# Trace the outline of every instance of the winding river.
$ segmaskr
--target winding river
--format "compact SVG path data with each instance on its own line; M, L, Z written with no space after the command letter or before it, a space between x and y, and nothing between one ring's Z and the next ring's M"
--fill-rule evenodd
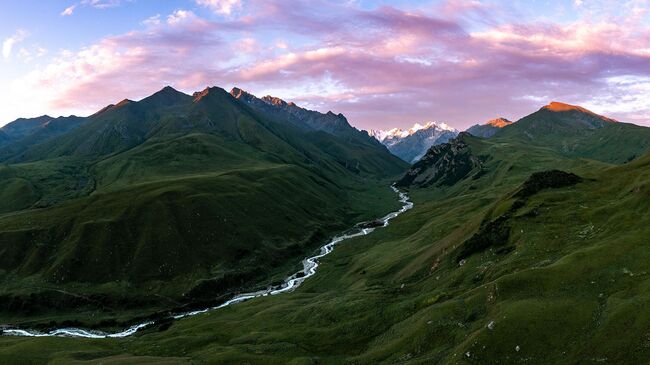
M413 204L405 194L393 186L391 187L399 196L399 200L403 205L399 210L388 214L377 221L384 224L374 228L356 228L338 236L333 237L328 243L320 248L319 253L303 260L303 270L296 273L286 278L282 284L276 286L272 286L265 290L239 294L220 305L199 310L177 314L170 317L172 319L179 319L192 316L211 311L259 297L284 293L293 291L307 279L316 274L320 259L332 252L337 244L349 239L369 234L377 228L386 227L391 219L412 208ZM153 325L155 321L149 321L134 325L119 332L112 333L79 328L60 328L45 332L27 329L13 328L3 328L2 335L9 336L38 337L71 337L99 339L104 338L122 338L127 337L148 326Z

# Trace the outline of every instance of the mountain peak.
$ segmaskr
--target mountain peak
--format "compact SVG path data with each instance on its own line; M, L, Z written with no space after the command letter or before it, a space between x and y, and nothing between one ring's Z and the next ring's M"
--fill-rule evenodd
M395 128L388 130L372 130L368 133L387 147L391 152L405 161L412 163L422 157L431 146L444 143L457 136L458 131L445 123L429 121L423 124L417 123L407 130L399 128Z
M206 87L205 89L199 92L196 92L192 95L194 99L194 102L197 102L206 97L209 95L213 94L220 88L216 87Z
M172 87L172 86L168 85L164 87L158 92L180 92Z
M504 117L500 117L490 120L483 124L476 124L467 129L466 132L474 136L484 138L490 138L503 128L514 123Z
M260 99L269 104L277 106L296 106L296 104L292 102L287 102L280 98L268 95L265 96Z
M230 93L234 98L238 99L250 97L254 97L252 94L244 90L237 87L233 87L230 92Z
M29 128L31 126L45 125L55 118L48 115L43 115L38 117L32 118L19 118L5 125L1 129L10 134L15 130L20 130L25 128Z
M493 119L487 122L486 125L488 125L499 128L502 128L508 125L512 124L513 123L509 120L505 118L499 117L500 118Z
M46 114L33 118L19 118L14 121L15 122L26 121L41 122L47 120L54 119L54 118Z
M543 110L560 113L566 112L570 112L575 111L586 114L601 120L605 122L617 123L618 121L595 113L587 109L580 106L573 105L560 102L553 101L540 109L540 111Z
M436 122L430 121L423 124L415 123L412 127L407 130L404 130L400 128L393 128L389 130L371 130L369 134L377 139L381 142L387 139L400 139L405 138L418 132L422 130L437 129L437 130L446 131L457 132L456 129L442 122Z
M91 117L95 117L101 115L106 112L117 108L125 106L129 104L134 103L132 100L128 99L123 99L123 100L115 104L110 104L101 109L90 116Z
M234 87L230 92L231 95L236 98L244 101L249 102L254 99L260 100L267 104L274 106L281 106L279 107L288 106L296 106L296 104L292 102L287 102L280 98L269 95L264 96L260 98L258 98L254 95L244 90L237 87Z
M117 107L121 107L127 105L131 103L133 103L133 101L129 99L124 99L113 106Z
M148 105L152 105L164 107L167 106L172 106L181 103L190 101L190 96L177 90L170 86L165 86L165 87L153 94L140 101L141 102Z
M562 112L576 110L578 111L592 113L586 109L579 106L569 104L560 102L552 101L547 105L542 108L543 109L552 111L557 112Z
M271 96L269 95L267 95L261 98L261 99L267 103L272 105L281 106L286 106L287 104L285 101L280 98Z
M152 96L156 95L170 97L175 97L180 95L184 96L188 95L177 90L170 86L166 86L160 90L152 95Z

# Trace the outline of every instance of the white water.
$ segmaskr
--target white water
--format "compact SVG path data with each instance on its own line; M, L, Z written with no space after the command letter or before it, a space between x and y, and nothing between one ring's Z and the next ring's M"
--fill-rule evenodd
M227 301L217 306L195 311L187 312L171 316L174 320L196 315L246 301L254 298L271 295L275 295L293 291L307 279L315 274L319 264L318 260L332 252L335 246L341 242L351 238L366 235L372 232L377 228L363 228L340 236L336 236L328 243L321 247L318 254L303 260L303 270L290 276L281 284L261 291L239 294ZM101 339L102 338L121 338L131 336L144 327L154 324L154 321L148 321L130 327L122 331L113 333L77 328L63 328L52 330L48 332L41 332L34 330L14 328L4 328L2 334L9 336L38 337L72 337ZM407 195L396 188L391 187L399 196L399 200L403 205L399 210L391 213L380 219L383 223L382 227L386 227L391 219L412 208L413 204Z

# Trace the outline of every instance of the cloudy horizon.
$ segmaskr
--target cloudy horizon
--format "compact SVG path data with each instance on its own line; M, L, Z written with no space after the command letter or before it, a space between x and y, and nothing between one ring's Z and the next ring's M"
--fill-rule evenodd
M43 115L87 115L124 98L138 100L168 85L190 94L208 86L239 87L259 96L270 94L311 109L343 113L354 126L363 129L408 128L416 122L443 121L459 129L500 116L515 120L534 111L553 100L576 104L622 121L650 125L650 107L644 99L650 89L650 24L647 1L532 1L523 6L501 1L378 1L176 0L162 3L149 0L83 0L34 3L39 10L36 16L28 17L29 7L7 4L0 23L2 50L0 80L5 86L0 93L0 126L20 117Z

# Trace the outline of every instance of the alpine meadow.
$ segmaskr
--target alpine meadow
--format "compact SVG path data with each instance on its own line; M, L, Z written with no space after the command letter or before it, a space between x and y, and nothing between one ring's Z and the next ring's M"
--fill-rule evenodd
M650 4L645 0L544 1L456 0L408 1L268 0L88 0L52 2L28 1L0 4L1 80L0 103L0 364L649 364L650 355L650 208Z

